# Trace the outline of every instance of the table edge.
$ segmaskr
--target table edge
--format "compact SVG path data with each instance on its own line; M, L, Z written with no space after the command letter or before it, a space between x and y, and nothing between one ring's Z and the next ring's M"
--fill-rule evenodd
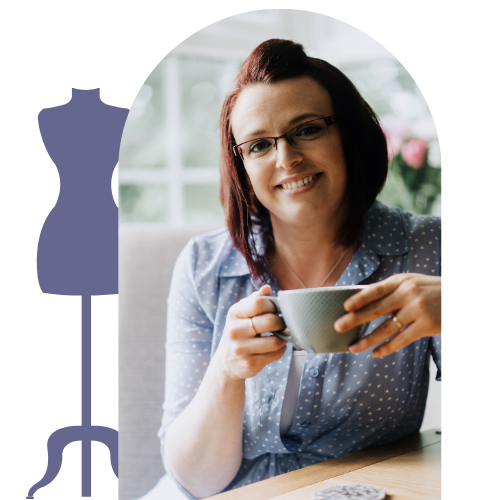
M391 443L370 448L332 459L255 483L208 497L204 500L256 500L267 500L281 494L287 493L306 486L351 472L362 468L371 465L441 442L441 436L436 428L422 432L416 433Z

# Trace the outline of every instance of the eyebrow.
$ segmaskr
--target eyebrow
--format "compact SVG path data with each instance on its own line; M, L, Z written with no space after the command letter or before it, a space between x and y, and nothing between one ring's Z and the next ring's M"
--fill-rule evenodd
M294 124L299 125L304 121L307 121L308 117L312 120L315 118L320 118L321 116L316 113L304 113L297 116L290 121L289 124L292 130ZM251 140L255 138L271 137L269 136L262 136L267 132L263 129L259 129L247 134L245 134L247 137L244 142Z

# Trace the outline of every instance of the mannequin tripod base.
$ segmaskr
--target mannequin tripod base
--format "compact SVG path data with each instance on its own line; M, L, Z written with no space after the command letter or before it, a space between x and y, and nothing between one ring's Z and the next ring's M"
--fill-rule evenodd
M42 479L30 488L27 499L34 499L34 493L39 489L51 483L56 477L60 470L62 463L62 454L65 447L70 443L77 441L82 441L82 497L91 497L91 442L96 441L100 442L107 446L110 452L111 467L118 478L118 431L107 427L99 426L71 426L56 430L49 438L47 443L48 459L47 469Z

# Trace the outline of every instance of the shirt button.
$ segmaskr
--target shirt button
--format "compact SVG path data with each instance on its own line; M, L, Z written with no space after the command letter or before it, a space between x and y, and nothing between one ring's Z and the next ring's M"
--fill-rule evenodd
M302 422L301 425L304 429L305 428L310 426L310 422L305 421L307 422Z
M315 368L311 368L309 372L310 376L315 377L317 377L319 374L319 370Z

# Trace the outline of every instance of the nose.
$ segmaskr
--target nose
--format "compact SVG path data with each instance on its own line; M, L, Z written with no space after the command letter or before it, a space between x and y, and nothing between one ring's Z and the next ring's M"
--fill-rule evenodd
M293 168L302 161L302 155L297 148L291 145L286 136L279 138L275 145L275 155L276 167L279 168L289 169Z

